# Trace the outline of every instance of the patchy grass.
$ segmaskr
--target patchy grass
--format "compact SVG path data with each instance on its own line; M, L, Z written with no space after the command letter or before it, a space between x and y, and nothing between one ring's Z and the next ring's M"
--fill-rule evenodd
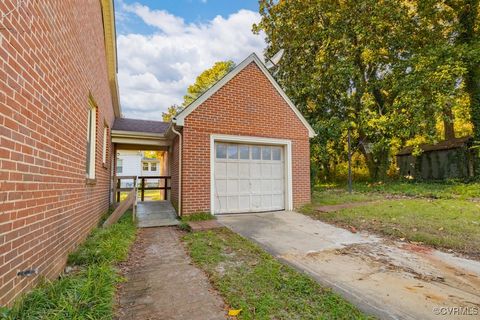
M317 188L314 193L311 204L302 208L300 212L324 221L346 227L351 225L360 230L367 230L395 238L427 244L436 248L449 249L466 254L472 257L480 258L480 202L465 200L476 195L471 185L459 184L447 184L443 186L438 184L416 183L395 183L390 185L365 186L361 188L356 185L358 191L350 195L345 190L325 188ZM316 207L328 204L335 204L369 200L381 200L374 203L327 213L317 211ZM399 196L408 196L405 198L392 199L385 196L392 194ZM412 189L406 189L411 184ZM431 189L426 188L430 186L435 186ZM466 190L465 194L460 192Z
M348 196L346 185L332 184L320 185L315 187L314 191L323 193L328 198L322 201L335 201L335 196L337 196L339 201L351 202L351 199L361 201L361 197L393 195L412 197L420 197L440 199L480 199L480 183L463 183L454 181L432 182L398 181L392 181L384 183L353 183L353 190L354 192L352 196ZM325 203L328 204L338 204L336 203Z
M320 285L309 277L279 262L270 255L251 242L225 228L188 234L183 237L194 262L207 273L214 287L221 293L227 304L236 309L242 309L238 319L364 319L368 318L353 306L338 295Z
M118 274L115 265L126 258L130 246L135 239L136 229L130 214L126 214L117 224L105 229L96 228L83 244L73 253L69 256L68 263L74 271L63 275L55 281L49 281L45 280L29 293L18 299L12 308L3 310L3 317L0 312L0 319L113 319L116 285L123 280Z
M185 222L203 221L217 219L211 213L207 212L199 212L189 215L185 215L181 217L181 220Z

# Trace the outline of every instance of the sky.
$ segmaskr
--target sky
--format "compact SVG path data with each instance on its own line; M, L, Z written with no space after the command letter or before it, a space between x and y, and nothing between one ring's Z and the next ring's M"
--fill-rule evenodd
M252 33L252 25L260 20L257 0L119 0L115 0L117 38L118 76L122 112L124 117L142 119L161 120L162 114L170 105L181 103L188 87L201 72L209 68L217 61L233 60L237 64L254 51L261 57L265 47L264 34L256 35Z

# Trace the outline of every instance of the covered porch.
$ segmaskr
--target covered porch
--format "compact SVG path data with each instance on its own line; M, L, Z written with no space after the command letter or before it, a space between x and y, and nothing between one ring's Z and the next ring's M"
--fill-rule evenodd
M155 227L177 225L179 223L175 209L171 202L172 179L171 174L171 153L172 137L166 135L170 123L156 121L121 118L117 118L111 130L111 139L113 146L113 167L111 197L115 206L120 203L135 189L136 216L139 227Z

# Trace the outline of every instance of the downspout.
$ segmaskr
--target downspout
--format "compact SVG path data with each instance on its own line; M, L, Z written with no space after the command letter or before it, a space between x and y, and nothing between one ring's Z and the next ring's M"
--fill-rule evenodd
M175 129L175 125L176 124L172 123L171 128L173 133L177 135L179 138L179 164L178 171L179 169L178 178L178 184L179 182L178 191L178 210L179 216L182 216L182 206L181 202L182 198L182 136L180 132Z

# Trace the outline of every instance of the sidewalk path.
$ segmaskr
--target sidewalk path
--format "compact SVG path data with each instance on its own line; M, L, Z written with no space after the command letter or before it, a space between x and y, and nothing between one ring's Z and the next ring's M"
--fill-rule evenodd
M117 319L173 319L227 319L223 300L211 287L206 275L192 264L179 239L178 230L170 227L140 229L138 236L127 261L121 267L127 280L121 287L119 297L119 307L117 311Z

